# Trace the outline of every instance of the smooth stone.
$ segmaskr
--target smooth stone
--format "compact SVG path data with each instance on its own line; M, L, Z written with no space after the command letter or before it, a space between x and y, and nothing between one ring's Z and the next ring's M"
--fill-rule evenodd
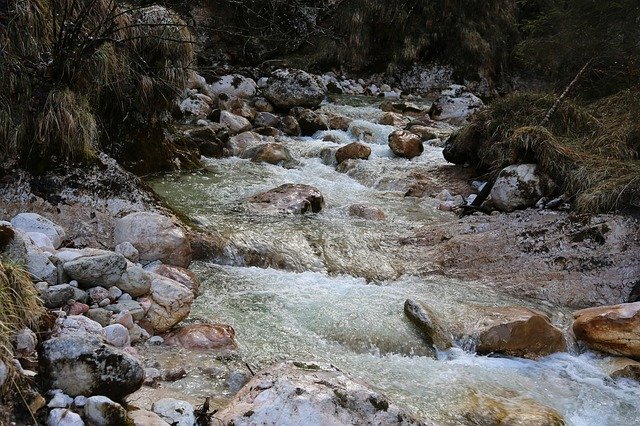
M11 225L16 228L24 232L36 232L41 233L47 236L55 249L60 247L65 236L64 229L47 218L35 213L20 213L11 219Z
M193 406L187 402L171 398L163 398L153 403L152 407L152 411L161 417L165 421L173 426L193 426L196 420Z
M124 408L119 404L104 396L99 395L87 398L84 409L85 416L89 424L99 426L112 426L127 425L127 414Z
M121 348L127 347L131 345L129 333L127 328L121 324L112 324L105 327L102 331L104 337L106 342L116 347Z
M179 347L187 349L199 349L216 350L233 351L237 350L237 345L235 337L235 331L231 326L222 324L190 324L175 328L163 336L165 345Z
M85 424L80 416L70 410L63 408L57 408L50 411L47 417L47 426L84 426Z

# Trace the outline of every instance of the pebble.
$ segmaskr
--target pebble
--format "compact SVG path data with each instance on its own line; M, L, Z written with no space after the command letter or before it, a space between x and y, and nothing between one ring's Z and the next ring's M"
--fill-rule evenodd
M130 345L130 338L129 333L126 327L120 324L112 324L104 327L103 331L103 335L106 341L110 344L116 347L122 348L126 347Z
M120 296L119 301L126 301L133 300L132 296L128 293L124 293Z
M108 289L109 298L114 301L118 299L123 293L118 287L114 286L113 286Z
M61 390L57 389L53 391L54 395L47 405L50 408L66 408L70 406L74 402L73 398L65 394Z
M94 287L88 290L87 292L90 300L95 303L98 303L105 299L109 297L109 293L107 289L97 286L99 287Z
M74 400L74 405L79 408L84 407L86 403L87 399L88 398L82 395L78 395L80 396L76 396Z
M160 370L156 368L145 368L145 376L144 385L149 387L156 388L159 386L159 381L161 380L162 374Z
M73 287L76 287L77 288L79 284L78 281L74 280L72 280L68 283Z
M98 303L99 307L104 307L108 306L111 302L112 301L108 298L105 298Z
M129 331L134 325L133 317L129 311L123 311L121 312L116 314L114 318L114 321L119 324L124 325L122 326L126 327Z
M150 338L149 338L147 342L152 345L161 345L164 343L164 339L162 337L158 336L154 336Z
M177 367L170 370L164 372L163 376L163 380L169 382L173 382L178 380L187 376L187 374L186 370L182 367Z

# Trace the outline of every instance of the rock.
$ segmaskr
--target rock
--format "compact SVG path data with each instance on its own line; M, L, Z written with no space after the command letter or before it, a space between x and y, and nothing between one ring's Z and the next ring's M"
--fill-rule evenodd
M128 311L123 311L115 315L114 318L113 318L116 324L119 324L123 326L128 330L130 330L135 324L132 316L130 312Z
M116 314L123 312L129 312L132 316L134 320L138 321L143 319L145 313L143 308L140 302L133 300L120 300L114 304L110 304L105 307L105 310L109 311Z
M171 218L156 213L144 212L130 214L115 221L114 236L116 245L128 241L140 252L140 260L150 262L159 260L163 263L187 268L191 261L192 255L190 243L183 229L174 223Z
M118 283L127 268L127 260L122 254L116 253L102 255L81 257L77 259L64 263L63 267L66 274L80 283L83 287L88 288L99 286L108 288Z
M6 382L7 379L9 375L9 371L5 363L1 360L0 361L0 388L2 388Z
M88 305L84 303L76 302L72 302L74 303L68 303L68 306L66 311L68 315L82 315L88 312L90 309L89 305Z
M47 426L84 426L85 424L82 419L78 414L71 411L65 408L57 408L50 411L47 417Z
M98 303L106 298L109 298L109 293L107 289L103 287L95 287L88 289L87 293L89 298L91 302L96 303Z
M162 378L162 374L160 370L156 368L145 368L145 376L144 385L149 387L156 388L160 386L159 382Z
M404 129L411 121L409 118L397 113L393 112L386 112L379 118L379 123L385 125L393 126L400 129Z
M444 90L438 98L434 102L430 111L431 118L438 120L445 120L457 124L463 124L476 112L484 107L482 100L467 90L466 87L458 85L451 85L448 89Z
M180 110L184 115L188 115L193 116L197 118L206 118L211 112L211 106L204 100L194 97L182 100L179 106Z
M279 127L281 123L281 118L271 113L265 112L259 112L256 116L254 122L254 126L259 127Z
M225 110L229 111L235 115L242 117L252 122L254 121L257 113L256 111L247 100L238 98L234 98L230 100L225 102L221 102L221 108Z
M356 159L367 160L371 154L371 148L364 144L358 142L354 142L349 144L338 149L335 154L337 163L341 163L346 160L351 159Z
M474 393L470 396L466 406L462 411L462 415L470 424L477 425L499 425L522 426L563 426L566 424L561 414L549 407L543 405L531 399L517 395L515 392L505 391L504 397L491 397Z
M56 309L65 306L70 299L73 299L75 293L74 288L67 284L56 285L50 286L40 295L43 301L45 307L49 309Z
M541 313L525 307L504 307L500 308L485 309L477 323L477 329L473 334L479 335L476 351L480 354L500 353L511 356L535 359L555 353L566 351L567 345L562 331L552 325L548 317Z
M404 310L405 314L414 325L420 329L429 344L442 351L446 350L454 346L453 338L451 334L440 322L437 315L424 303L410 299L406 299L404 306Z
M385 220L385 215L383 211L376 207L359 204L354 204L349 207L349 215L355 217L359 217L363 219L370 220L380 221Z
M231 326L222 324L189 324L177 328L162 336L166 345L179 347L187 349L203 349L223 351L233 351L237 350L237 344L235 338L235 331Z
M37 247L44 251L55 252L55 248L54 248L53 244L48 236L40 232L26 232L26 234Z
M640 302L598 307L579 310L574 313L573 331L576 339L585 343L589 348L607 353L636 359L640 359Z
M59 336L68 335L76 335L83 334L98 335L102 333L102 325L95 321L87 317L80 315L70 315L65 318L59 318L56 322L54 329L54 334Z
M125 258L133 263L139 263L139 252L131 243L126 241L122 243L115 246L115 252L122 254Z
M187 376L187 374L186 370L182 367L176 367L172 369L165 372L162 376L163 380L169 382L173 382L181 379Z
M98 323L103 327L104 327L110 324L114 312L101 308L93 308L88 310L87 317Z
M148 269L149 271L173 280L178 282L184 285L192 291L196 296L199 292L200 282L197 276L193 272L188 269L175 266L159 264L161 265L156 265Z
M209 92L214 96L219 97L222 93L230 98L249 98L254 96L257 91L257 84L253 79L237 74L227 75L221 77L209 86Z
M303 214L307 212L311 212L316 213L321 211L324 204L324 199L322 193L316 188L307 185L297 184L285 184L278 187L251 197L248 201L251 204L264 206L268 210L285 213L294 214Z
M267 424L318 424L328 425L351 424L368 424L372 425L395 424L403 425L423 424L398 407L389 402L386 397L348 378L334 366L294 362L280 364L257 374L243 387L226 408L216 414L216 419L223 424L233 424L237 426Z
M42 343L39 355L40 371L44 384L50 388L58 388L70 396L85 395L83 396L103 395L115 400L119 400L141 387L144 377L144 370L138 360L125 352L121 350L105 344L100 337L84 334L55 337Z
M77 407L84 407L86 404L87 397L83 396L84 395L80 395L74 398L74 405Z
M0 245L0 249L5 257L18 263L26 265L27 270L35 281L43 281L54 286L57 283L58 273L57 267L49 260L50 254L45 252L37 246L29 236L23 231L11 227L6 224L0 226Z
M262 90L265 97L275 106L282 109L289 109L298 106L310 108L318 107L327 94L327 88L320 78L300 70L279 69L274 72L267 81L267 86Z
M128 414L129 419L132 421L134 426L166 426L170 423L165 422L161 417L154 413L150 411L140 409L133 411L129 411Z
M421 155L424 149L421 139L415 134L405 131L394 131L389 136L388 143L393 153L397 156L410 159Z
M491 191L491 198L495 206L501 211L510 212L520 208L525 208L534 206L539 199L544 195L548 195L552 185L549 179L539 173L535 164L523 164L509 166L503 169L498 176Z
M225 381L225 384L233 394L237 393L251 378L248 372L239 370L231 372Z
M301 133L301 129L299 124L296 118L292 116L285 116L282 120L282 124L281 126L282 130L286 135L291 136L299 136Z
M227 127L231 135L235 135L241 133L251 130L252 126L249 120L241 116L236 115L228 111L219 111L214 113L212 117L214 121L219 123Z
M137 324L134 323L133 327L129 328L129 333L132 345L133 344L140 343L145 341L149 339L150 337L149 333Z
M19 357L27 357L31 355L35 352L37 343L38 342L36 334L32 330L28 328L24 328L16 333L13 339L14 345L14 354Z
M269 101L264 98L260 97L255 97L253 100L253 105L257 112L265 112L272 113L274 110L274 108Z
M345 116L332 114L328 116L328 121L330 129L345 131L346 132L349 128L349 127L353 120L350 118Z
M123 293L117 286L113 286L108 289L109 294L109 298L114 301L118 299Z
M115 426L126 425L128 420L126 411L121 405L104 396L94 396L87 398L84 409L85 416L90 425L103 426Z
M125 292L134 297L139 297L148 294L151 286L151 277L149 273L139 266L128 266L127 269L116 284L116 286L121 292Z
M262 143L263 143L263 139L258 133L252 132L245 132L235 136L231 137L227 143L225 149L225 155L231 155L240 156L247 150Z
M329 128L329 124L326 116L320 113L310 110L304 110L298 115L297 119L300 129L300 134L303 136L313 136L316 132L330 129Z
M41 233L47 236L55 249L60 247L65 237L65 233L62 228L51 221L35 213L20 213L11 219L11 226L24 232L36 232Z
M68 284L74 288L74 293L73 300L77 302L84 303L88 303L89 299L87 292L79 289L78 287L77 289L77 281L73 280ZM76 285L73 284L75 283Z
M149 321L152 326L155 333L160 333L165 332L188 316L191 304L194 298L193 292L183 285L165 277L158 276L152 280L150 296L152 301L151 305L144 318Z
M241 157L247 159L251 159L252 162L260 163L261 162L277 165L290 166L294 161L288 149L280 143L264 143L266 144L261 144L246 150Z
M159 346L157 345L161 345L164 343L164 339L160 336L153 336L148 340L148 344L154 345Z
M120 324L113 324L105 327L102 331L104 337L106 342L111 345L119 348L123 348L131 345L129 333L126 327Z
M153 403L152 411L160 416L165 421L173 426L193 426L196 420L193 406L187 402L170 398L163 398Z
M71 406L74 402L74 398L70 397L59 390L53 390L53 397L46 406L52 408L67 408Z
M624 378L634 380L640 382L640 362L635 361L628 358L622 358L616 357L611 360L606 366L605 370L613 379Z
M409 129L410 132L418 135L423 142L436 139L439 139L439 137L432 127L426 126L416 125L412 125Z

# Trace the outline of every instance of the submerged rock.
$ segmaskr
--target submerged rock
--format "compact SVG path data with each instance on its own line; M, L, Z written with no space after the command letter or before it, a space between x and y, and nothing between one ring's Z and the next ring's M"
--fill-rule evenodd
M60 389L66 394L72 396L85 395L83 396L103 395L115 400L119 400L141 387L144 379L144 369L138 360L127 353L104 343L100 337L87 334L57 336L44 342L39 352L40 370L44 383L50 388Z
M405 131L395 131L389 135L388 143L393 153L397 156L410 159L421 155L424 150L424 147L420 137L412 133Z
M370 389L366 386L351 380L333 366L310 363L293 362L280 364L257 374L239 392L227 407L215 415L222 424L246 425L267 424L395 424L400 425L429 424L418 420L390 402L385 396Z
M502 170L498 176L491 191L491 198L495 206L500 210L506 212L510 212L520 208L525 208L534 206L542 196L547 195L553 185L550 181L548 177L540 174L536 164L522 164L509 166Z
M206 349L222 351L233 351L237 350L237 344L235 338L235 331L231 326L222 324L191 324L178 327L163 336L165 345L174 346L190 349Z
M319 106L327 93L327 88L320 78L301 70L291 69L278 69L269 78L265 86L262 90L265 97L275 106L282 109L289 109L298 106L311 108Z
M562 426L566 424L561 414L551 408L541 404L532 399L520 396L514 392L504 390L504 396L487 396L472 392L468 399L467 404L462 410L462 416L468 424L477 425L498 425L521 426Z
M610 362L605 365L605 369L611 377L615 379L622 378L631 379L640 382L640 362L627 358L617 357L610 360Z
M404 310L405 314L413 324L417 326L422 332L429 344L433 345L437 350L446 350L454 346L452 334L439 322L437 315L424 303L410 299L406 299L404 306Z
M293 164L294 160L289 151L285 146L279 143L264 143L248 149L242 154L241 158L249 159L253 162L259 163L262 162L277 165L289 166Z
M317 213L321 211L324 205L324 198L322 194L318 189L308 185L298 184L285 184L278 187L251 197L248 201L250 204L264 206L265 210L293 214L303 214L309 212Z
M349 215L355 217L359 217L363 219L370 220L381 221L386 219L384 212L380 209L376 207L359 204L354 204L349 207Z
M589 348L607 353L640 359L640 302L609 306L596 307L575 311L574 316L573 330L577 340L583 341Z
M358 142L354 142L349 144L338 149L335 154L336 160L338 164L339 164L348 159L358 159L367 160L371 154L371 148L364 144Z

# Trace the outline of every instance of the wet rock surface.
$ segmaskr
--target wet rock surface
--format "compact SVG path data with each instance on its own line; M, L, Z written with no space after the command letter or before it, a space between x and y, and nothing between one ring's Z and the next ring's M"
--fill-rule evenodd
M316 213L321 211L324 204L324 200L323 196L319 190L308 185L294 184L286 184L279 187L251 197L248 202L256 206L264 207L265 210L293 214Z
M232 352L237 350L237 346L234 329L230 326L222 324L191 324L178 327L163 336L165 345L179 347L187 349L201 349L216 350L222 352Z

